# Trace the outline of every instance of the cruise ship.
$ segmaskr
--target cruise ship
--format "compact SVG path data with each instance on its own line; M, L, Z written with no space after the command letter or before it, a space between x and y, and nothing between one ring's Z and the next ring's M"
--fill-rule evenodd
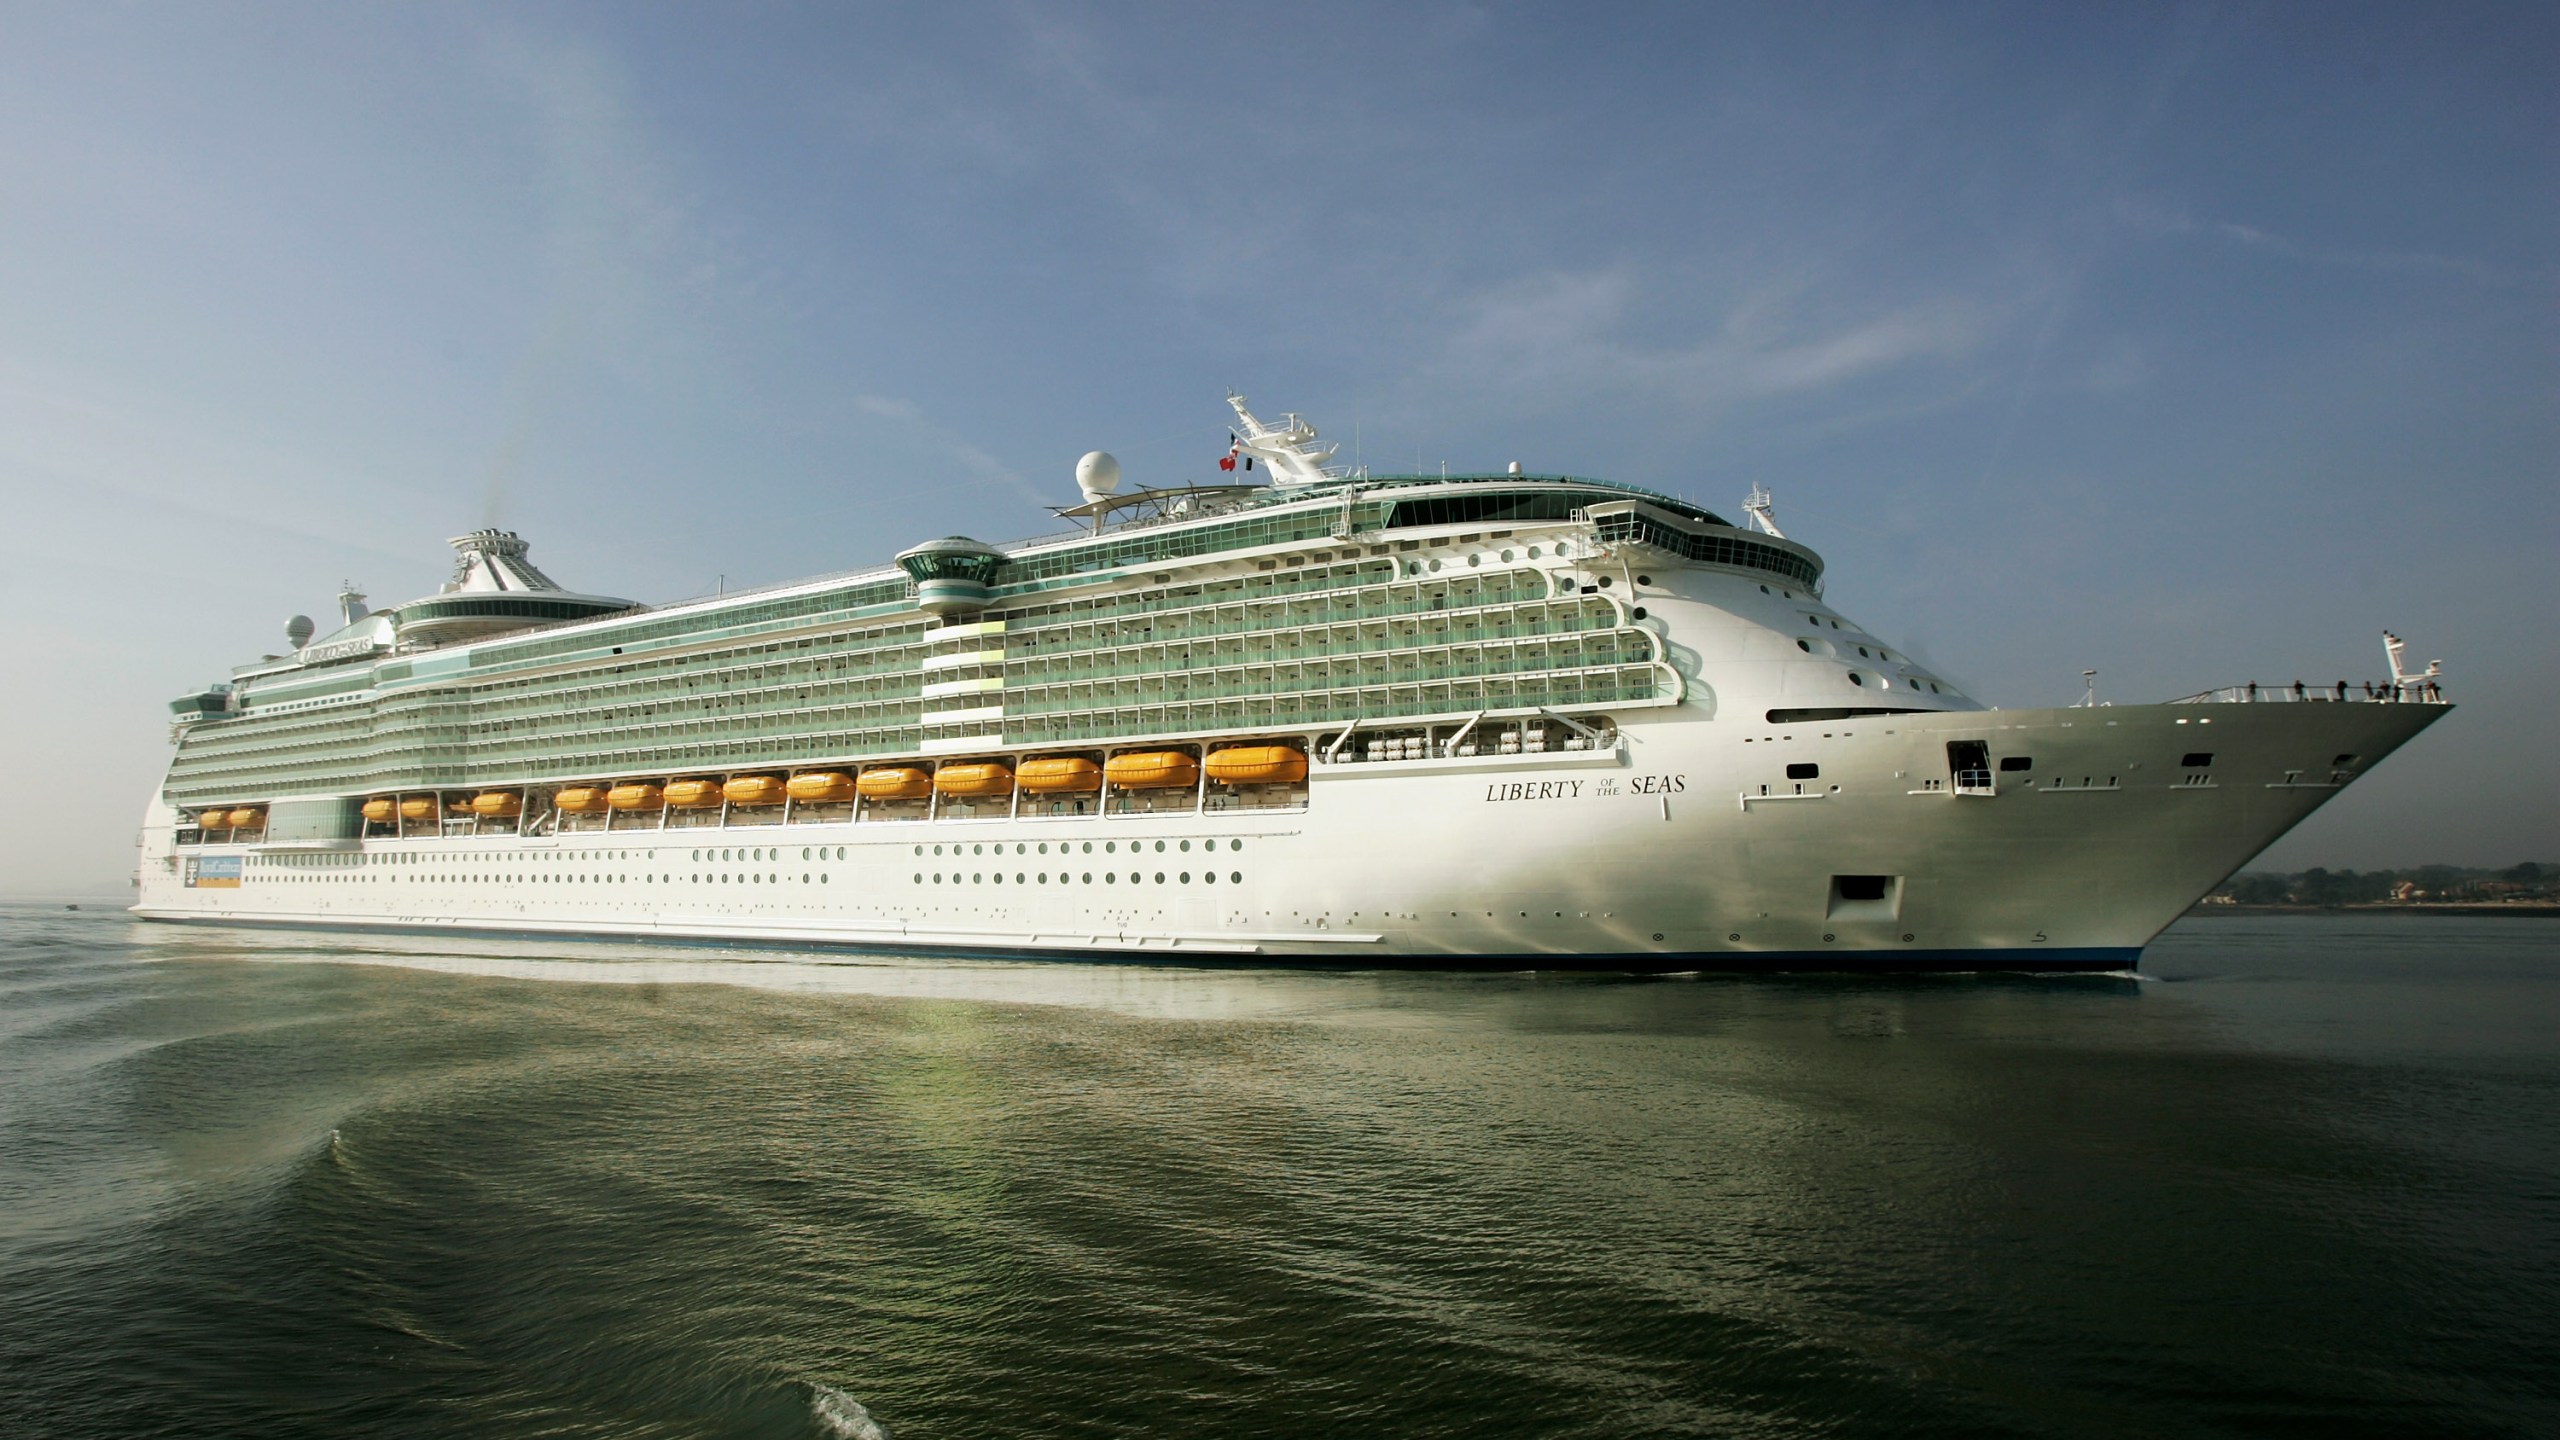
M289 647L173 703L175 755L141 824L137 914L152 920L674 940L877 952L1376 966L2119 970L2197 899L2446 710L2436 666L2410 674L2395 638L2382 684L2222 688L2159 704L1993 709L1825 600L1822 558L1781 531L1757 486L1735 522L1674 496L1580 476L1522 473L1381 475L1343 466L1297 414L1267 423L1234 395L1231 447L1214 482L1126 488L1107 453L1084 456L1062 534L1016 544L930 539L877 568L657 607L562 589L505 530L459 536L454 577L436 595L377 611L350 587L330 634L295 616Z

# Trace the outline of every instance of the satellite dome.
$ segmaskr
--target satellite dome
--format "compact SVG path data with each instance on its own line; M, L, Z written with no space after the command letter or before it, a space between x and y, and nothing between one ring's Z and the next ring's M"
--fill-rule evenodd
M1120 463L1108 452L1096 451L1084 455L1076 465L1076 477L1079 488L1088 501L1100 500L1115 493L1120 481Z
M308 644L315 632L315 622L306 615L296 614L289 619L285 628L289 645L298 650Z

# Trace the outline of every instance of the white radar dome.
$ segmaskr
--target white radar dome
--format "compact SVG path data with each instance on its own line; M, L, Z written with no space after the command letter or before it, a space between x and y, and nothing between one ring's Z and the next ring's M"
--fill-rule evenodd
M308 644L315 632L315 624L310 617L297 614L289 618L286 627L286 634L289 644L297 650Z
M1080 490L1089 502L1113 495L1119 486L1121 475L1119 462L1108 452L1096 451L1082 456L1076 467L1076 479Z

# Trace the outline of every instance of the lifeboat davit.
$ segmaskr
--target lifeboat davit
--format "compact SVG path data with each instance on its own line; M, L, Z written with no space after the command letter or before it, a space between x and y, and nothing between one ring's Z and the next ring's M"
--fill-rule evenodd
M554 803L557 809L566 813L594 813L608 809L608 797L604 788L591 785L563 787L554 794Z
M512 791L482 792L473 798L470 807L475 815L488 818L509 818L519 815L523 809L521 793Z
M770 806L782 804L787 794L785 782L779 777L767 775L730 777L721 787L721 795L732 805L755 806Z
M665 803L672 808L695 809L712 807L721 804L722 796L720 782L696 778L671 781L664 789Z
M1050 756L1025 760L1017 770L1017 781L1022 789L1035 793L1087 793L1100 790L1103 783L1103 769L1094 759L1078 756Z
M875 800L906 799L923 799L931 793L933 786L932 777L921 768L910 766L890 766L864 770L857 778L857 792L865 798Z
M389 798L375 798L366 801L362 808L362 815L366 821L374 823L390 823L396 814L396 802Z
M1185 751L1142 751L1113 755L1106 763L1105 772L1112 786L1124 789L1172 788L1196 785L1201 765L1196 757Z
M228 824L232 829L253 828L263 825L264 813L262 809L254 807L238 807L230 810L227 815Z
M1304 781L1309 770L1306 754L1294 747L1279 745L1229 747L1211 751L1204 767L1210 779L1229 785L1294 783Z
M659 785L643 782L631 782L614 786L607 794L607 804L612 810L628 812L660 809L664 803L664 793Z
M966 762L943 765L935 774L935 788L944 795L959 798L977 798L1010 795L1014 785L1014 774L1010 766L997 762Z
M842 772L810 772L792 776L787 783L786 792L791 799L805 803L838 803L852 801L858 794L853 776Z
M432 796L409 796L400 800L398 806L399 815L407 820L421 821L432 820L437 817L437 799Z

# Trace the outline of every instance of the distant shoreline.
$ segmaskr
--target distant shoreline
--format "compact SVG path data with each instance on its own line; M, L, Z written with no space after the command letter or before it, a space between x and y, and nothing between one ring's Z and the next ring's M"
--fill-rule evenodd
M2503 916L2523 918L2560 918L2560 902L2468 903L2358 904L2333 906L2311 905L2197 904L2184 913L2188 917L2310 915L2401 916Z

